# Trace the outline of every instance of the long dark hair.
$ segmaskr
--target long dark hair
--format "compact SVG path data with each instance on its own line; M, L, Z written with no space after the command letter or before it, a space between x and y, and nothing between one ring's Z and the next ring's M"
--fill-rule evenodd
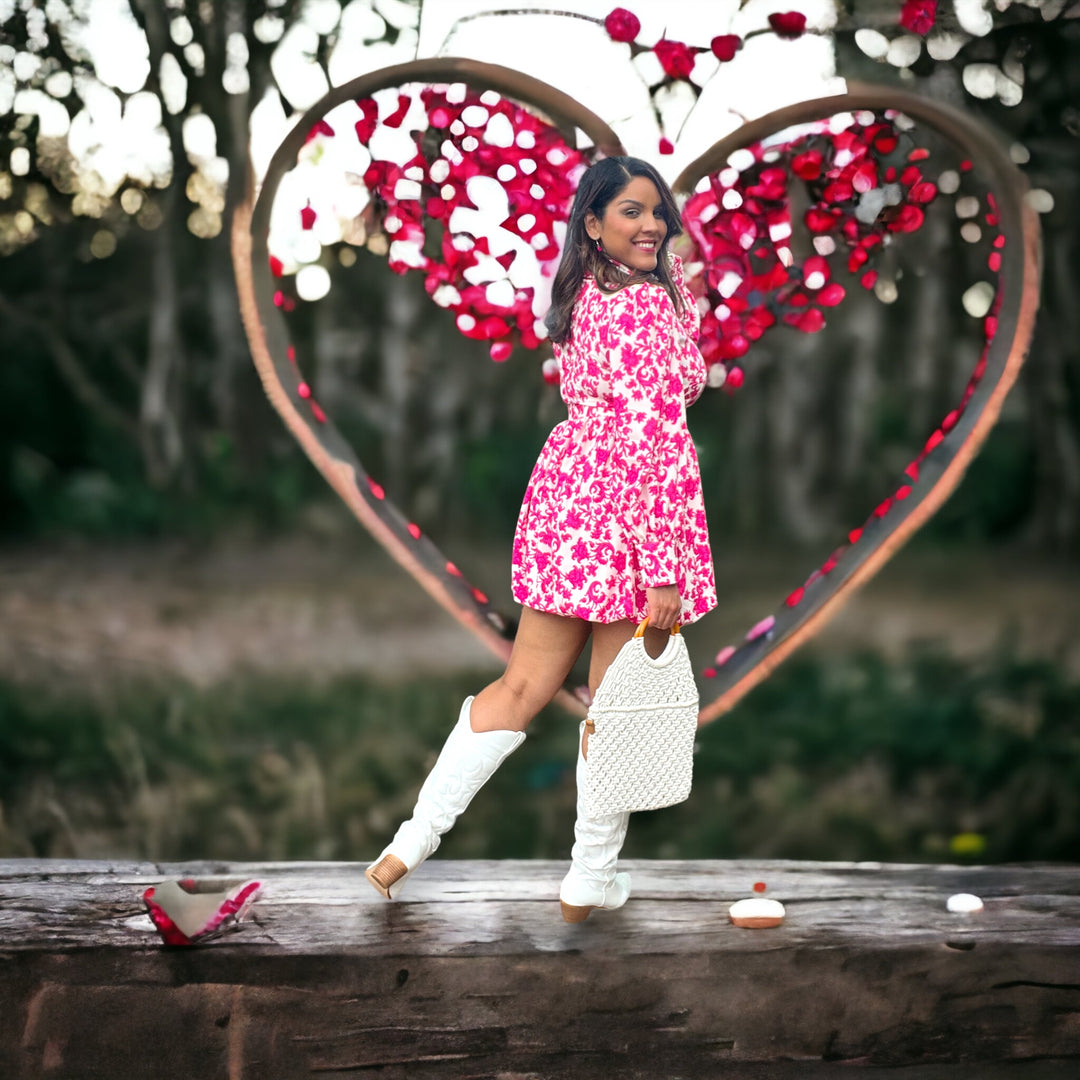
M667 258L667 244L682 231L678 209L670 188L652 165L640 159L616 156L603 159L583 172L571 211L562 257L552 285L552 304L545 318L551 342L562 343L572 336L572 313L586 274L591 274L601 289L611 292L646 279L661 284L671 297L677 311L682 309L681 297L672 279ZM589 212L601 220L607 207L634 177L645 177L655 185L661 201L667 232L657 251L656 270L647 273L636 271L628 276L620 271L600 252L586 231L585 218Z

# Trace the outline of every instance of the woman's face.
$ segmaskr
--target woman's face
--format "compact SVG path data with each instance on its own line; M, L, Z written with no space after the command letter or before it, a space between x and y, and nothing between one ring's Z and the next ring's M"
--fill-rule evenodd
M633 269L648 272L656 268L657 254L668 229L660 196L655 184L646 177L634 177L611 201L604 210L601 219L589 211L585 217L586 232L594 240L599 240L604 252L611 258Z

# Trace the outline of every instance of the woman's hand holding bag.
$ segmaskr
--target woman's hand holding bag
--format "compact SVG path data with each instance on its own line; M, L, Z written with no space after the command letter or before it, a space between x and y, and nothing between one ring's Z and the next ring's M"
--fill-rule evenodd
M646 588L648 616L646 622L651 624L656 630L668 630L677 624L681 613L682 603L677 585L658 586Z

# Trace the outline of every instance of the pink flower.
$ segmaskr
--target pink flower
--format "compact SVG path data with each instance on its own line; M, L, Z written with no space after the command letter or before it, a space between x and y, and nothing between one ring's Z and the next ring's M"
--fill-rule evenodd
M659 60L666 75L675 79L688 79L693 69L695 60L695 51L683 43L667 39L662 39L656 43L653 49Z
M732 60L737 52L742 46L742 40L738 35L728 34L714 37L710 44L711 51L722 63Z
M936 16L937 0L905 0L902 6L900 14L900 22L903 27L918 35L925 35L935 26Z
M663 155L671 155L674 151L674 145L668 138L662 137L659 141L659 153Z
M773 30L779 37L789 39L796 39L804 33L806 26L806 17L802 12L790 11L783 13L773 13L768 16L768 21Z
M624 8L615 8L607 16L604 21L604 26L613 41L628 43L634 41L641 29L640 21L633 13Z

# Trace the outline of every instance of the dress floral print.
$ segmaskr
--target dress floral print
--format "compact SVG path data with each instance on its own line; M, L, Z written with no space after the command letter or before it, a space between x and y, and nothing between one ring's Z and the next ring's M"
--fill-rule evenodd
M689 624L713 608L717 601L698 462L686 423L686 407L702 393L707 367L695 345L700 322L694 299L684 285L680 261L672 258L672 271L685 303L680 316L665 289L646 281L607 294L588 276L574 308L571 339L554 348L561 367L561 393L570 415L552 431L533 470L518 521L512 560L512 590L518 603L539 610L604 623L647 616L646 588L677 584L682 601L681 621Z

